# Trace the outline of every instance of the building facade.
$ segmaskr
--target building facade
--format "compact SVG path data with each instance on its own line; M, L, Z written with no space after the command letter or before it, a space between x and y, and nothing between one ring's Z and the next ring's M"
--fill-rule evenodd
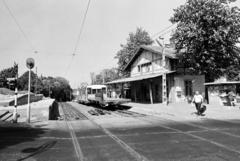
M204 75L192 75L188 74L184 68L180 65L176 53L174 49L170 47L146 46L141 46L126 66L124 70L126 71L130 71L130 77L122 79L117 80L107 83L110 86L115 86L119 85L123 87L127 84L129 84L129 91L127 92L132 101L136 102L149 103L163 103L180 102L186 100L187 96L193 96L194 91L198 91L202 94L205 90L204 85L205 79ZM126 93L123 88L124 93Z

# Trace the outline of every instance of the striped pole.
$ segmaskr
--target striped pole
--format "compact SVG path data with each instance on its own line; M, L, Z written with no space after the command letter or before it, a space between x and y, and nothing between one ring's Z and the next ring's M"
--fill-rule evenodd
M13 120L13 123L17 123L18 114L17 113L17 98L18 92L17 85L15 82L15 98L14 107L13 118L12 122Z
M162 103L163 103L167 105L167 85L166 80L167 82L166 77L166 73L163 73L162 78Z

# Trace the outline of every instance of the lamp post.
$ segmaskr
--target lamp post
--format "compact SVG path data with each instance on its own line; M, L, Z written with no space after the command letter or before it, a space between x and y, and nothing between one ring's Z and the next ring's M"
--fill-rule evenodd
M164 50L165 46L164 39L163 37L159 37L159 40L162 40L162 45L158 40L157 38L156 41L158 44L158 45L162 47L162 66L164 70L162 77L162 103L166 104L166 105L168 104L167 91L167 80L166 76L167 78L165 71L166 63Z
M28 87L28 100L27 115L27 123L30 123L30 95L31 81L31 70L34 66L35 62L34 64L34 59L32 58L28 58L26 61L26 65L29 70L29 74Z

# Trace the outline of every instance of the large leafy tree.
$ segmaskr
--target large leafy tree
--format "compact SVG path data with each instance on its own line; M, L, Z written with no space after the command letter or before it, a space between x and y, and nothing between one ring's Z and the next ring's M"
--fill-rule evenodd
M238 7L231 7L230 3L236 0L187 0L187 2L183 5L174 10L174 14L170 20L173 23L177 23L177 28L172 37L172 41L174 41L177 50L180 55L180 59L183 63L191 72L201 74L205 74L206 78L206 81L212 81L222 75L226 72L227 68L234 64L239 65L240 56L236 49L236 44L239 43L240 31L240 11Z
M153 41L149 35L147 31L146 31L141 28L137 28L136 32L132 32L130 33L128 38L127 39L127 43L125 44L120 44L121 48L117 53L115 57L117 60L118 58L118 69L121 75L123 76L127 76L130 74L123 71L124 68L127 64L134 54L138 49L140 45L150 45L154 42Z

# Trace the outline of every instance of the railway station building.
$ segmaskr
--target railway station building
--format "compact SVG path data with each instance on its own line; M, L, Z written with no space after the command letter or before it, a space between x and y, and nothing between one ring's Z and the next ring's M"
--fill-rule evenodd
M180 102L187 101L187 97L192 97L195 91L198 91L204 95L205 89L204 85L205 79L204 75L191 75L184 67L179 61L176 52L173 47L167 46L162 47L160 46L150 46L142 45L137 51L129 62L124 69L126 71L130 71L130 77L116 80L106 83L113 90L117 87L122 87L122 92L130 98L133 102L146 103L165 103Z

